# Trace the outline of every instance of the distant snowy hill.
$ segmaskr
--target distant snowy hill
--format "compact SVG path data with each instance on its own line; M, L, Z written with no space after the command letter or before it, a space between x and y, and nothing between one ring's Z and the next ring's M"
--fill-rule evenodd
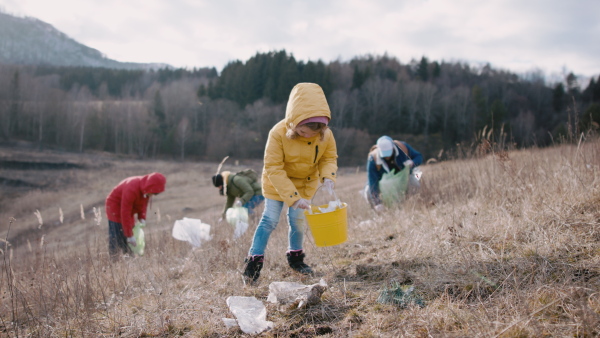
M165 64L130 63L117 61L105 57L100 51L86 46L78 42L59 31L49 24L34 18L28 17L21 18L0 12L0 63L8 64L31 65L76 66L99 67L122 69L145 69L170 67Z

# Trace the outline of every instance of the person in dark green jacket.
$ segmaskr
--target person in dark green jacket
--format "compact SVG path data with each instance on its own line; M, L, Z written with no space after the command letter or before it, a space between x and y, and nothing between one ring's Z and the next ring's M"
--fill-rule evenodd
M261 184L258 180L258 174L254 171L250 169L233 174L229 171L225 171L212 177L213 185L218 188L221 195L227 195L227 200L221 216L224 218L228 209L233 207L236 198L239 198L242 206L248 209L248 215L254 215L254 209L261 204L264 199L262 192Z

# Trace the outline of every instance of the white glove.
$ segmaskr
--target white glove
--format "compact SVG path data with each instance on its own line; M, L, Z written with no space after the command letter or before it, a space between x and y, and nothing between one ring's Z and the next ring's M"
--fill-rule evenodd
M140 227L145 227L146 225L146 221L144 219L141 219L140 221L139 219Z
M405 167L409 167L409 169L413 167L414 166L414 162L413 161L409 159L409 160L404 161L403 164Z
M380 212L384 211L385 208L383 204L379 204L374 207L375 211Z
M302 198L298 200L291 206L294 209L299 209L297 208L304 209L309 209L310 207L310 202L307 200Z
M138 244L137 243L135 237L131 236L133 237L128 237L127 239L127 243L134 247Z
M333 195L334 183L331 179L327 178L325 178L323 184L323 185L331 195L332 193Z
M240 200L236 200L234 204L235 207L241 207L242 205L241 201Z

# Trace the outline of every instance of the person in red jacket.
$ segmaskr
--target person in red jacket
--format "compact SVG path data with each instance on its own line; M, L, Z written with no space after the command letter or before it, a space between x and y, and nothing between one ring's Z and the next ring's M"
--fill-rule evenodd
M134 215L138 214L136 219L145 224L147 206L151 196L161 193L165 190L166 179L164 175L160 173L155 172L144 176L135 176L127 178L120 182L110 193L106 199L105 207L109 225L109 254L114 257L121 252L127 254L131 254L131 250L128 245L136 246L136 241L133 235L133 229L135 221Z

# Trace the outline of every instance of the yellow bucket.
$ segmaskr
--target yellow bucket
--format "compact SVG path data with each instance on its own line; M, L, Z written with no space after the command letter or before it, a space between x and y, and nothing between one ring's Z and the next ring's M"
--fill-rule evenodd
M304 212L308 224L316 244L319 247L333 246L343 243L347 241L347 204L342 202L342 207L330 212L323 213L317 208L326 208L328 205L315 206L311 204L312 215L307 211Z

